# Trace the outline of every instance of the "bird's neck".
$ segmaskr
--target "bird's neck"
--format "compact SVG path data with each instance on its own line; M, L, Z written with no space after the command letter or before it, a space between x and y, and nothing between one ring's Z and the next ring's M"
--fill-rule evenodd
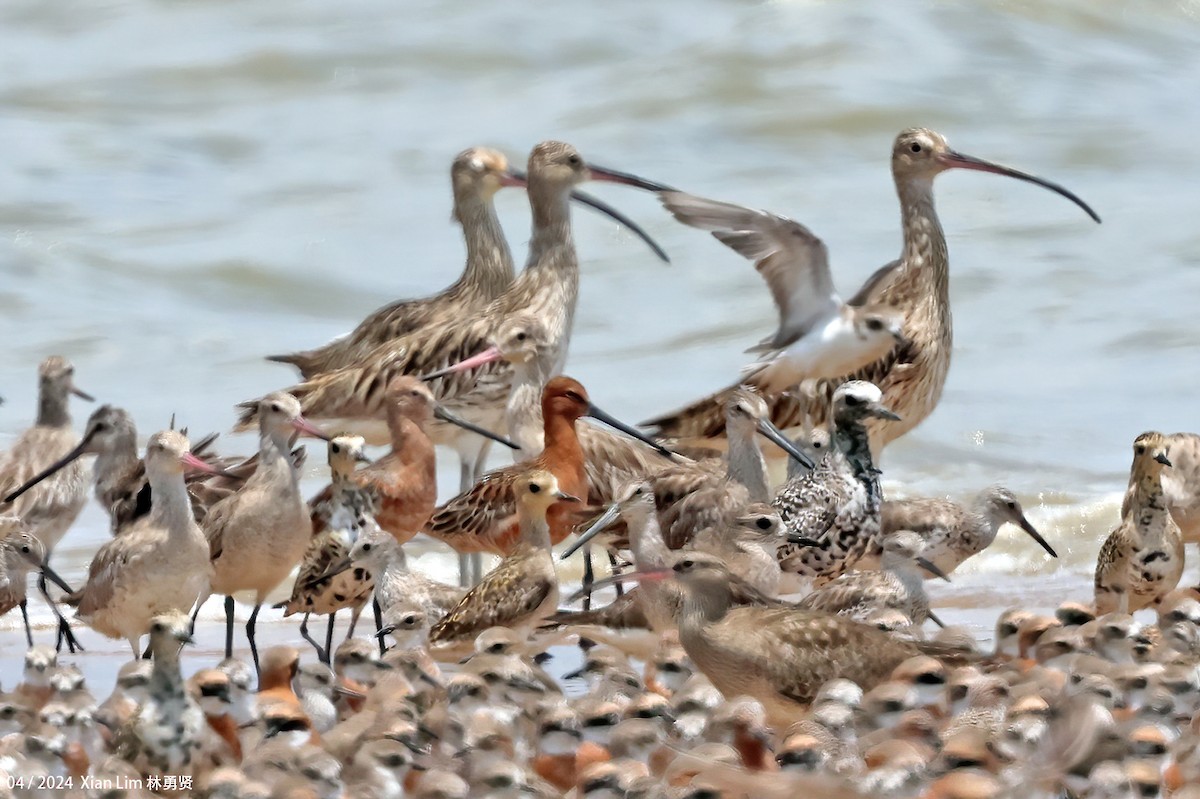
M903 237L904 241L902 257L904 269L899 278L885 293L903 290L901 284L906 285L909 292L920 291L947 308L949 303L949 265L946 239L935 208L932 177L897 181L897 190L901 208Z
M475 192L470 192L456 198L454 214L463 229L467 252L465 269L460 283L466 287L483 288L490 295L496 294L511 282L515 274L514 263L491 197L484 197Z
M521 449L515 456L522 462L536 457L544 446L541 398L546 383L549 379L549 365L537 358L528 362L514 365L514 381L506 408L506 424L509 436Z
M169 642L164 645L157 647L153 650L153 661L151 683L151 694L172 695L183 693L183 679L180 667L180 648L178 644Z
M549 524L546 517L546 511L537 511L527 510L522 508L519 519L522 543L528 548L550 552L552 544Z
M105 449L98 453L94 465L94 471L97 483L101 482L109 476L124 475L130 471L139 458L135 438L130 435L122 435L115 441L113 446Z
M754 431L750 430L747 434L740 434L729 437L726 475L729 480L737 482L745 486L749 493L751 502L770 502L771 496L768 479L766 462Z
M696 629L721 620L733 605L733 597L731 588L728 582L704 583L706 584L685 586L681 618L681 632L685 626Z
M1144 537L1148 535L1162 535L1168 515L1168 511L1161 480L1161 469L1143 467L1134 469L1132 500L1127 510L1133 514L1133 521L1138 530Z
M877 503L881 500L879 484L879 470L874 467L872 458L868 431L860 421L854 420L835 424L834 440L837 451L845 457L855 477L868 490L868 498Z
M172 537L186 535L194 522L190 499L188 495L183 474L179 472L162 472L155 470L147 475L151 488L151 516L156 526L164 527Z
M667 568L670 556L670 552L664 540L656 511L650 508L649 512L638 512L627 515L626 522L629 533L631 551L637 568L642 571L653 571Z
M64 427L69 426L71 422L68 407L68 398L57 391L43 389L39 394L38 411L36 425L46 427Z
M543 453L555 453L555 459L560 463L583 464L584 457L581 445L578 438L575 419L556 413L547 413L547 408L542 406L544 437L544 446ZM565 491L574 489L564 486Z
M393 409L389 409L388 416L388 423L391 440L392 454L405 463L415 462L427 457L432 458L432 444L420 425L412 419Z
M535 185L530 186L529 191L532 213L532 231L528 254L527 267L567 266L574 261L572 235L568 193L554 188ZM570 253L570 258L549 258L557 248Z

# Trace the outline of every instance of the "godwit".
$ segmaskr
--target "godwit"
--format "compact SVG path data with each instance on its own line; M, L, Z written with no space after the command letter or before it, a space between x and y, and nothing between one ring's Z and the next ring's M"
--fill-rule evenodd
M129 725L118 733L115 747L119 755L145 773L164 775L188 774L207 727L206 719L196 700L188 694L180 668L180 649L191 640L189 620L185 613L168 613L155 616L148 628L154 667L146 699Z
M896 414L884 406L880 389L872 384L856 380L840 385L833 396L833 446L814 470L787 483L770 503L778 509L790 534L815 541L817 545L787 544L778 551L785 579L794 583L797 577L810 580L835 577L861 557L878 533L881 498L879 471L873 465L866 424L871 418L896 419Z
M747 351L766 356L760 363L746 368L739 384L749 385L772 397L806 380L841 377L881 359L902 343L903 312L885 305L845 303L834 290L825 244L805 227L792 220L765 212L676 192L661 193L661 202L680 222L712 232L713 236L742 256L755 260L755 267L767 283L779 313L778 331ZM895 261L873 279L886 282L901 263Z
M39 365L39 406L35 425L22 434L5 456L0 457L0 496L4 497L4 513L19 516L44 546L47 559L51 556L55 546L72 524L86 503L87 477L83 464L77 461L15 498L10 496L49 465L58 461L78 445L79 439L72 429L68 405L70 394L92 402L92 397L74 386L74 368L64 357L50 356ZM39 589L45 591L45 581L39 577Z
M331 473L331 484L310 506L314 536L305 553L289 601L282 603L285 618L300 611L304 616L301 625L301 636L312 645L323 663L329 663L336 612L345 608L353 611L349 635L352 635L362 609L370 598L374 583L368 574L364 580L354 580L354 576L342 573L325 577L331 565L345 559L361 532L374 528L373 508L375 499L371 493L359 487L354 480L355 471L362 462L370 462L363 452L364 440L357 436L336 436L328 443L328 461ZM312 613L328 616L324 647L310 637L307 624Z
M185 468L212 469L190 453L187 438L176 431L164 431L152 436L146 451L146 469L153 497L151 512L103 545L91 561L87 583L66 601L76 606L78 617L102 635L128 640L134 659L141 656L140 639L156 615L175 611L186 613L207 590L211 574L206 537L195 522L183 478Z
M1026 518L1019 500L1010 490L1000 486L992 486L980 492L969 506L965 506L945 498L919 498L884 501L881 510L880 532L882 537L896 531L905 530L917 533L925 542L923 555L946 574L950 574L967 559L981 552L992 544L1001 526L1009 522L1019 527L1035 541L1052 557L1057 557L1055 550ZM878 568L882 545L876 541L855 567L861 569Z
M277 587L300 561L312 537L312 526L307 505L300 492L297 475L290 456L290 441L294 433L308 434L326 440L327 436L303 417L298 400L285 393L275 393L263 398L258 409L260 443L257 469L240 491L212 506L206 517L204 529L209 544L213 574L211 584L196 604L195 616L212 593L225 596L226 628L226 658L232 657L234 592L254 591L254 607L246 625L247 636L257 673L258 657L255 642L255 626L259 610L267 595Z
M906 344L893 348L887 356L847 376L871 382L881 387L887 406L898 412L900 420L876 420L871 426L872 451L878 454L884 446L920 424L932 411L940 399L950 361L952 345L951 313L949 303L949 262L947 244L934 207L933 182L936 175L951 169L968 169L1004 175L1039 185L1072 200L1098 223L1100 219L1088 205L1064 187L1025 173L959 153L951 149L943 136L931 130L916 128L902 131L895 140L890 161L901 208L903 247L899 262L882 267L849 302L853 307L884 306L901 311L904 321L901 334ZM710 444L724 436L722 412L724 391L698 401L679 411L651 421L656 437ZM771 419L784 430L797 426L808 411L819 425L828 419L827 406L819 402L814 410L802 394L790 391L772 400ZM827 398L841 380L824 381L818 393Z
M34 646L27 608L27 576L32 571L44 573L49 580L69 594L73 590L46 563L45 549L40 539L33 535L20 518L0 516L0 618L17 606L21 611L28 647ZM78 645L72 637L67 639L73 652ZM60 630L65 629L69 631L69 626L60 616ZM47 600L57 617L58 611L52 600L47 596Z
M1095 604L1098 615L1114 612L1131 613L1146 607L1155 606L1178 585L1184 563L1183 542L1180 530L1167 508L1162 483L1163 469L1172 466L1167 454L1169 443L1161 433L1149 432L1136 437L1134 444L1134 459L1131 471L1131 494L1126 503L1120 524L1110 534L1099 551L1095 575Z
M14 499L84 455L96 455L93 471L94 493L98 502L110 517L111 530L115 534L151 511L151 491L144 464L137 451L137 433L132 417L124 410L108 404L99 407L89 417L83 437L73 450L9 495L9 500ZM214 472L195 470L184 475L197 520L202 519L206 501L195 491L203 481L212 479ZM227 460L208 460L207 449L216 438L215 434L207 436L192 447L192 454L219 468L227 465ZM233 473L222 471L221 476L227 480L239 480Z
M861 620L874 611L881 609L892 609L902 611L914 625L921 625L931 616L928 596L924 588L924 571L945 579L944 573L932 562L923 557L924 542L920 536L910 531L898 531L883 538L880 571L854 571L845 573L806 596L798 603L798 607L842 615Z
M846 678L867 689L886 678L899 663L921 653L917 644L894 637L870 626L842 617L791 608L733 607L729 573L717 558L701 553L682 553L672 567L683 589L683 607L679 619L680 641L695 664L727 698L748 695L762 702L770 719L779 726L795 721L823 683L836 678Z
M557 348L553 372L560 372L565 360L578 297L579 269L571 232L569 202L573 187L588 179L621 183L653 191L665 190L664 186L634 176L586 164L574 147L558 142L543 142L534 148L529 158L528 185L533 217L533 229L526 268L500 296L482 310L468 317L456 316L439 325L431 325L383 345L367 355L359 365L324 374L288 390L301 401L304 414L312 418L327 421L334 428L362 435L370 445L387 440L380 424L384 390L392 378L399 375L425 376L484 349L497 324L516 312L527 309L545 323ZM449 408L487 429L497 427L510 387L510 371L506 364L496 364L466 376L445 375L431 384L436 397ZM460 490L466 491L478 478L487 449L479 440L439 425L433 431L434 442L454 447L461 459ZM245 402L240 427L245 429L251 422L256 404Z
M542 468L526 472L512 487L516 494L519 518L520 540L513 552L466 594L456 608L435 624L430 633L430 645L439 655L460 657L471 650L476 635L491 627L502 626L518 630L525 639L557 608L558 582L551 551L551 531L549 511L558 502L578 502L576 498L562 491L553 473Z
M490 552L501 555L507 554L517 537L517 499L522 481L533 471L545 470L554 475L561 491L572 496L583 496L587 490L584 457L574 425L579 418L589 416L612 426L652 447L656 446L642 434L603 411L592 402L583 386L571 377L559 376L550 381L543 392L542 407L546 443L542 453L530 462L507 467L490 473L468 491L449 501L434 513L425 529L426 533L447 543L459 552ZM550 509L550 531L552 543L557 544L569 534L572 524L570 512L561 505Z

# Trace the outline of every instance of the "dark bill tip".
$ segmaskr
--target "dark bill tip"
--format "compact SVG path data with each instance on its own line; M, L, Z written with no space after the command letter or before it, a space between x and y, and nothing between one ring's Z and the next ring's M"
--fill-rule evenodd
M1097 223L1101 223L1101 218L1088 204L1075 194L1060 184L1008 167L953 151L948 151L941 156L940 160L947 167L987 172L1007 176L1037 185L1059 194L1077 205Z
M630 231L643 241L662 262L670 264L670 258L664 249L638 224L610 205L588 194L577 190L571 192L571 199L585 206L593 209L609 217Z

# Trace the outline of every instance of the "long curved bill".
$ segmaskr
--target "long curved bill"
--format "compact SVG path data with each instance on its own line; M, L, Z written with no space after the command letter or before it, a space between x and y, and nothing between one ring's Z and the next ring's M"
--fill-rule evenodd
M659 259L666 263L670 263L669 257L663 248L635 222L606 203L583 192L575 190L571 192L571 199L608 216L622 226L629 230L645 242ZM527 176L522 170L510 169L502 179L501 186L527 186ZM641 187L662 185L610 170L601 170L606 174L616 175L641 182L628 184ZM627 182L621 179L613 182ZM594 167L592 177L596 177ZM607 178L601 177L597 179L605 180ZM649 189L656 191L661 189Z
M91 428L85 435L78 445L64 456L33 477L24 484L3 498L3 504L11 503L32 488L85 454L89 454L88 448L96 430Z
M40 567L39 571L50 581L69 595L75 593L73 589L47 564L43 562Z
M594 404L589 404L587 415L623 433L640 441L653 449L665 457L672 460L676 457L672 452L651 439L645 434L633 427L622 422L599 408Z
M759 419L757 426L759 433L778 446L794 460L809 470L816 468L814 462L805 454L797 448L795 444L786 437L781 430L768 419Z
M577 202L609 217L641 239L663 263L670 263L670 258L663 248L638 224L608 204L588 194L577 190L571 192L571 198Z
M916 557L916 562L920 567L937 577L947 582L951 582L949 577L938 567L931 561L923 557Z
M1077 205L1097 223L1101 222L1100 217L1088 204L1072 192L1061 185L1021 171L950 150L937 157L948 168L958 168L985 172L1007 176L1040 186L1063 196Z
M422 376L421 380L428 381L451 374L467 371L501 360L503 356L498 346L492 346L477 354L444 368Z
M482 436L515 450L519 450L520 446L500 435L485 429L455 415L440 405L434 405L434 416L441 420Z
M1059 558L1055 550L1023 515L1018 526L1025 532L1043 548L1051 557Z
M583 532L571 546L564 550L560 556L560 560L565 560L575 553L602 532L610 527L620 517L620 503L613 503L588 529Z
M673 187L654 181L649 180L633 174L588 163L589 178L596 181L616 183L654 192L661 192L678 191Z

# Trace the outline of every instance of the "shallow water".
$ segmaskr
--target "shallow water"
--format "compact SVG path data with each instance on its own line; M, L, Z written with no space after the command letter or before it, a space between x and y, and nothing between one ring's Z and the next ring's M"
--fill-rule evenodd
M452 281L462 266L461 238L449 220L448 164L457 150L476 143L500 147L519 161L535 141L553 136L574 142L587 157L710 196L764 207L801 219L829 243L837 283L846 292L899 251L898 219L887 159L894 133L916 123L945 132L959 149L1059 180L1088 200L1105 220L1098 227L1062 198L1015 181L966 172L942 177L936 191L953 258L954 360L942 404L928 421L886 453L887 486L893 493L968 496L993 481L1012 486L1063 558L1056 564L1011 529L951 585L932 589L953 604L942 616L987 628L1000 605L1086 597L1098 543L1114 521L1134 436L1145 428L1194 429L1200 252L1197 193L1200 68L1200 6L1188 1L1136 9L1112 1L932 3L734 2L616 2L586 9L533 3L458 3L300 0L52 3L10 0L0 6L0 132L6 172L0 184L0 382L0 448L31 421L36 362L53 352L75 360L79 383L101 400L129 407L145 434L166 425L172 413L194 430L229 429L233 403L290 383L293 374L261 356L323 343L393 297L424 295ZM740 351L774 327L769 297L752 268L706 236L673 223L649 196L607 186L595 190L643 223L672 254L673 265L663 268L640 244L589 213L576 220L584 279L569 367L605 409L640 420L727 382L745 358ZM72 583L107 534L99 510L91 506L54 557ZM509 191L498 203L519 260L529 220L523 195ZM1 661L18 658L22 642L6 635ZM432 555L422 562L449 576L451 559ZM224 449L249 451L250 439L229 436ZM456 472L444 458L443 489L451 492ZM291 636L290 628L268 624L263 636ZM92 649L125 650L89 635Z

